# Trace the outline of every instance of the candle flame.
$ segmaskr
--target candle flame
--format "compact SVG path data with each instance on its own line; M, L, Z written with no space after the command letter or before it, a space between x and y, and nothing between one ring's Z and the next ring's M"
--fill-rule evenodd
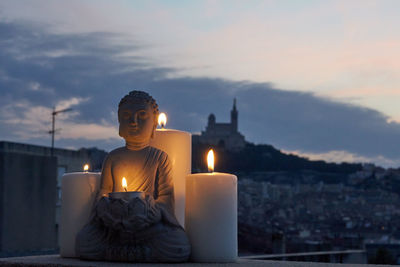
M207 155L207 159L208 169L209 172L213 172L214 170L214 153L212 149L210 149Z
M165 113L160 113L158 117L158 123L162 129L163 128L164 128L167 122L167 117Z
M123 177L122 180L122 187L123 187L126 192L127 190L127 182L125 177Z
M89 165L87 164L85 164L83 168L83 169L86 173L89 169Z

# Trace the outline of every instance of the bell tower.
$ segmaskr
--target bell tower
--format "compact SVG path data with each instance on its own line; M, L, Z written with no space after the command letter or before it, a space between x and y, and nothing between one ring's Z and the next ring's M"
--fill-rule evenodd
M231 122L232 132L237 132L238 130L238 112L236 106L236 98L234 98L233 107L231 111Z

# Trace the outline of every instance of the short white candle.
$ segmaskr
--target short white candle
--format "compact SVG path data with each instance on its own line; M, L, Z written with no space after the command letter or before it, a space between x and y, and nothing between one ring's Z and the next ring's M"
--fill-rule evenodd
M59 237L60 255L63 257L76 257L75 250L75 241L77 233L79 232L88 221L96 194L99 189L100 183L100 173L86 172L77 172L73 173L67 173L63 175L61 187L62 192L61 207L61 218L59 232Z
M235 262L237 257L237 176L230 174L213 172L211 173L205 173L191 174L187 176L186 185L186 206L185 229L190 241L192 247L191 260L195 262Z
M191 134L187 132L164 128L156 130L153 138L150 142L150 145L167 153L172 165L172 174L174 187L175 209L175 216L182 227L184 226L185 212L185 189L186 191L185 182L186 176L191 173ZM159 124L165 126L166 122L166 116L164 121L159 120ZM163 116L161 112L160 118Z

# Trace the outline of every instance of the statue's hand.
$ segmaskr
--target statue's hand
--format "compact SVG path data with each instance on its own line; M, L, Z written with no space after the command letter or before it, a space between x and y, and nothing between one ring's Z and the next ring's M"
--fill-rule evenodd
M114 199L107 197L101 197L96 206L96 214L99 219L104 223L104 225L108 227L116 230L122 228L122 221L121 219L124 213L125 207L127 202L121 199Z
M128 206L127 214L123 219L123 225L125 229L132 232L136 232L144 229L157 222L161 220L161 213L159 209L155 204L154 198L150 195L146 194L144 198L135 198L129 201Z
M98 218L102 220L105 226L119 231L123 230L133 233L144 229L161 220L161 213L152 196L146 194L145 198L135 198L129 201L121 199L115 199L106 197L102 197L96 205L96 211Z

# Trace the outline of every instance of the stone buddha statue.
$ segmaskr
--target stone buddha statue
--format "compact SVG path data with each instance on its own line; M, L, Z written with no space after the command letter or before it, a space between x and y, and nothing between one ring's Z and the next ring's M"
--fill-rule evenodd
M132 91L120 101L118 110L119 130L119 135L125 139L126 145L111 151L103 163L100 188L92 212L90 220L78 234L76 240L76 252L81 259L92 260L102 260L136 262L183 262L187 260L190 254L190 244L185 232L176 219L174 213L174 192L171 171L171 164L166 153L149 145L149 141L153 136L157 123L158 107L154 99L147 93L140 91ZM145 196L128 200L108 197L108 193L124 191L122 185L122 177L127 178L127 191L143 191Z

